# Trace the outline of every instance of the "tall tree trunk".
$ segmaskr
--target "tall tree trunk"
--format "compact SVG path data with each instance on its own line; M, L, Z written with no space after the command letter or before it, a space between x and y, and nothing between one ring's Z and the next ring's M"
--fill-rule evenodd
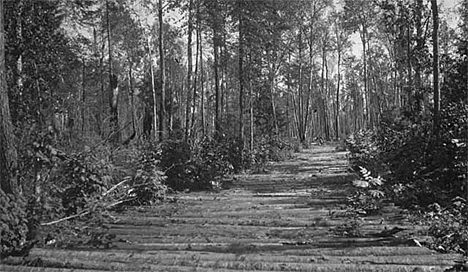
M200 39L200 82L201 86L200 90L201 94L201 122L202 138L204 138L206 134L206 127L205 122L206 124L205 117L205 92L204 88L205 80L204 72L203 55L203 44ZM200 38L202 37L201 34L201 29L200 32Z
M214 119L215 127L215 134L221 133L220 132L220 96L219 75L219 54L218 37L217 39L218 34L216 29L214 29L213 39L214 61L213 67L214 71L214 75L215 99L215 121Z
M9 194L19 194L19 186L17 178L18 157L14 141L13 127L10 114L8 95L6 78L5 57L5 42L4 19L4 13L3 0L1 0L0 3L0 187L3 192Z
M421 61L422 51L424 46L422 22L422 11L424 7L423 4L423 0L417 0L416 13L416 56L417 56L414 64L415 74L415 110L419 113L422 109L423 94L422 85L421 73L422 65Z
M250 129L249 132L249 150L253 152L254 146L254 132L255 134L254 127L254 96L252 88L252 81L250 77L250 75L248 78L248 82L249 108L249 125ZM250 50L248 56L249 60L248 63L252 64L252 55ZM250 64L248 67L249 71L250 71ZM249 75L250 74L248 72L247 75Z
M298 52L299 69L298 96L298 106L297 104L298 112L298 132L299 140L303 145L305 141L305 134L304 127L305 129L304 117L304 113L303 88L302 84L303 78L302 54L302 27L299 27L298 40Z
M239 0L238 3L239 21L238 28L239 36L238 41L239 45L239 51L238 55L239 67L239 107L239 141L241 144L241 152L243 152L244 138L244 122L243 118L244 110L244 69L243 65L244 51L244 44L243 21L243 1Z
M329 90L329 72L327 56L325 53L325 93L323 102L324 108L324 116L325 134L325 138L327 141L330 140L330 122L328 102Z
M365 25L362 25L361 39L363 50L362 54L363 60L363 70L364 76L363 80L364 86L364 94L366 98L368 95L368 81L367 77L368 73L367 50L367 30ZM365 120L369 119L367 117L368 113L369 114L366 109ZM367 105L368 101L366 101L366 105L365 107L367 110Z
M412 112L413 108L413 102L414 104L413 97L413 93L412 88L413 88L412 67L412 60L411 43L410 24L408 23L406 27L406 40L407 66L407 70L408 76L407 83L408 81L407 88L407 105Z
M276 110L276 105L274 96L275 82L274 67L271 67L269 83L270 85L270 97L272 110L273 124L274 132L274 136L279 137L279 128L277 115Z
M86 66L85 59L83 56L82 61L82 90L81 113L81 119L82 123L81 132L82 136L85 136L85 129L86 109Z
M23 84L23 49L24 45L23 44L23 24L22 22L23 18L22 13L23 15L23 0L17 0L16 23L16 35L17 43L19 44L18 48L19 53L17 57L16 64L16 86L18 90L18 93L22 94Z
M135 111L134 99L133 80L133 68L131 60L129 58L129 62L128 83L128 92L130 104L131 117L132 129L132 133L124 140L122 144L125 145L129 144L135 137L136 136Z
M105 136L105 130L103 124L103 120L102 116L103 112L102 109L104 108L105 102L105 88L104 79L105 69L104 65L105 47L105 43L103 39L102 46L100 51L99 68L100 89L99 100L99 110L98 108L99 116L99 125L98 123L99 128L98 129L101 137Z
M431 0L431 4L433 21L433 31L432 35L433 43L433 83L434 105L434 117L433 124L434 128L433 130L435 135L438 136L440 132L440 99L439 76L439 43L438 39L439 23L439 17L438 13L437 0Z
M102 136L101 127L102 120L101 113L101 108L103 103L102 100L102 94L98 92L98 98L97 100L99 104L98 103L97 109L95 113L95 117L96 121L95 125L97 132L99 136ZM101 80L102 79L101 62L99 56L100 55L98 46L96 29L93 26L93 44L94 56L99 64L98 71L100 79Z
M326 44L322 45L322 59L321 80L321 87L320 98L319 102L321 110L320 111L321 117L320 119L322 131L321 132L325 139L327 136L327 132L328 128L327 124L326 107L326 102L325 102L327 94L326 87L326 79L327 67L326 62L327 64L326 55Z
M156 89L155 83L155 79L153 63L153 59L152 46L151 39L152 38L148 37L148 64L149 62L151 88L153 101L152 114L152 125L154 132L154 140L157 141L158 139L158 118L157 120L158 112L158 105ZM148 130L151 131L151 129Z
M187 57L188 61L187 68L187 88L186 86L187 92L186 108L185 121L185 140L188 141L190 134L190 122L191 112L193 112L192 97L191 99L192 91L192 43L193 21L193 0L189 0L188 15L188 24Z
M196 13L196 46L196 57L194 82L192 98L192 106L195 108L192 110L191 117L191 130L195 135L197 134L193 132L193 129L195 125L195 113L196 103L198 84L199 69L200 61L199 57L200 55L201 34L200 19L200 1L197 0Z
M337 63L337 78L336 99L336 104L335 123L336 140L339 140L339 134L340 136L339 130L340 126L339 125L339 119L340 99L340 92L341 74L340 70L341 58L341 49L342 48L338 47L337 51L338 56Z
M164 42L164 38L163 31L164 33L163 18L163 9L162 0L159 0L158 5L158 9L159 31L159 46L160 68L160 83L161 97L160 106L159 129L159 137L161 141L165 140L166 136L166 96L165 83L166 79L165 70L165 61Z
M110 114L111 134L110 141L114 144L119 143L120 139L120 133L118 113L118 95L119 97L118 80L117 75L113 74L112 59L112 53L111 34L109 16L109 0L106 0L106 16L107 24L108 46L108 58L109 80Z

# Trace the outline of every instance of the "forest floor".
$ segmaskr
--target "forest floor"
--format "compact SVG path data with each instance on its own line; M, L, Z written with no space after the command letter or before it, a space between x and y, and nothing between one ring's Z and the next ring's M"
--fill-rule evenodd
M138 207L115 215L118 221L110 226L110 232L117 236L117 241L111 249L99 249L95 250L36 248L31 251L29 258L40 260L37 267L0 265L0 271L310 271L441 271L452 266L459 256L452 254L441 254L417 245L417 241L421 241L422 227L411 223L401 210L391 205L384 208L381 214L358 219L361 236L356 239L336 234L348 223L346 214L346 198L352 190L350 182L355 177L347 171L346 152L337 152L333 146L314 146L295 155L293 159L283 162L271 163L259 174L243 174L230 177L219 192L194 192L178 194L172 202L150 207ZM398 226L404 230L392 235L389 231Z

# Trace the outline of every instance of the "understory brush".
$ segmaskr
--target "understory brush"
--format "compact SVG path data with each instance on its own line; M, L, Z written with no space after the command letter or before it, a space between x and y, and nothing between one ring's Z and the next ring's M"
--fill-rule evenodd
M167 177L166 185L177 191L190 190L207 190L212 189L216 179L239 170L242 165L242 161L239 143L235 139L222 138L220 137L216 139L208 137L192 146L184 140L168 140L155 147L158 159L158 164Z
M360 174L359 179L354 180L353 184L355 191L352 195L348 197L348 203L350 207L355 214L365 216L378 214L381 210L386 193L384 191L384 180L379 176L373 177L371 172L361 166L359 174Z
M133 205L146 205L153 204L164 199L167 189L164 184L165 176L156 165L156 158L145 148L134 146L115 148L104 143L93 147L82 147L80 151L66 153L52 145L53 135L46 133L36 135L20 149L21 160L19 181L21 185L22 194L15 197L1 193L0 206L3 212L0 218L1 250L1 257L26 254L32 244L59 247L110 247L114 237L107 232L106 224L113 221L111 211Z
M423 115L411 118L401 115L384 118L376 132L362 131L355 134L346 141L349 152L349 159L351 168L361 173L360 184L371 185L362 174L363 169L369 169L375 175L381 176L385 182L379 185L379 195L374 194L371 190L359 191L359 196L353 196L354 206L374 206L375 201L384 199L403 207L422 213L429 228L429 234L434 237L431 247L443 251L452 251L461 252L466 251L468 226L466 205L468 185L467 181L468 157L467 133L468 129L468 106L463 103L447 103L441 113L441 126L439 135L434 134L432 117ZM439 207L437 212L432 211L427 207Z
M268 161L282 161L287 160L292 158L294 153L300 151L300 143L297 141L286 141L279 139L275 137L260 137L256 139L255 144L252 150L247 153L247 155L250 159L250 167L254 167L259 168L263 167Z
M376 139L377 136L375 132L370 130L360 130L349 137L345 140L345 144L348 151L350 151L348 157L352 170L359 172L361 166L373 172L376 173L382 172L384 166L380 159L380 151L377 144Z
M457 197L451 200L451 204L444 208L437 204L430 205L428 212L423 215L423 218L429 226L428 234L433 238L428 245L431 248L440 252L454 252L461 253L468 256L467 248L468 244L468 206L465 199Z
M217 189L220 185L218 180L228 174L237 173L247 169L256 168L260 168L269 161L281 161L291 158L293 153L299 151L299 145L294 143L290 143L273 138L265 137L256 139L255 144L252 150L248 150L237 138L222 135L215 137L207 137L198 142L190 144L182 140L167 140L160 144L151 147L157 154L159 163L158 164L167 177L166 182L167 186L177 191L190 190L206 190Z

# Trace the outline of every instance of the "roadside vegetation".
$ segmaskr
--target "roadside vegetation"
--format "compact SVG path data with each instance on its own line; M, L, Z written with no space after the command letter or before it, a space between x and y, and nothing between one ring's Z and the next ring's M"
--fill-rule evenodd
M326 0L289 1L167 0L47 0L0 1L0 184L0 257L27 255L33 246L111 248L115 239L106 228L114 219L113 214L144 205L158 205L165 201L177 201L177 194L201 190L216 191L222 189L224 176L246 171L263 172L266 162L290 159L293 153L317 143L346 140L351 169L360 177L353 183L357 191L348 198L353 221L336 232L359 236L359 217L378 213L389 202L414 212L433 238L428 246L438 251L467 253L468 139L468 0L460 0L450 9L445 7L449 1L425 0L410 1Z

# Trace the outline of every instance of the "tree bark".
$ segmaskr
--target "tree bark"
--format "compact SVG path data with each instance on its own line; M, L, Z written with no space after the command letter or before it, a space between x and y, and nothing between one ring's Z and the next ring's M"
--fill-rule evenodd
M192 98L191 99L192 91L192 43L193 21L193 0L190 0L188 10L188 26L187 49L187 57L188 61L187 66L187 98L186 103L185 126L185 140L188 141L190 134L190 127L191 129L190 122L191 112L193 111Z
M204 83L205 78L204 74L203 53L203 44L201 40L202 36L201 33L201 29L199 33L200 37L200 82L201 86L200 90L201 94L201 124L202 138L204 138L206 134L205 119L205 92L204 87L205 81Z
M163 9L162 0L159 0L158 8L159 30L159 44L160 66L160 84L161 94L160 109L159 126L160 132L159 130L160 137L159 137L161 141L165 140L166 136L166 107L165 105L166 101L165 80L166 82L165 69L165 61L164 42L164 38L163 31L164 33L163 20Z
M158 139L158 132L157 134L158 128L158 123L157 119L158 113L158 105L156 89L155 82L155 78L153 65L151 37L148 37L148 61L150 73L151 90L153 102L151 123L154 131L154 140L157 141ZM145 131L151 133L151 128L147 126ZM145 117L147 122L150 122L148 121L149 116Z
M339 120L340 98L340 92L341 74L340 70L341 58L341 48L339 45L337 51L338 56L337 61L337 78L336 99L336 108L335 119L336 125L335 123L336 140L339 140L339 136L340 136L339 130L340 126L339 125Z
M433 21L433 31L432 35L433 43L433 83L434 105L434 111L433 124L434 128L433 130L435 135L438 136L440 132L440 99L439 76L439 47L438 43L439 17L438 13L437 0L431 0L432 13Z
M108 46L108 62L109 80L110 114L111 134L110 141L114 144L119 143L120 139L120 133L118 113L118 98L119 94L118 83L118 77L113 73L112 58L112 53L111 34L109 16L109 0L106 0L106 16L107 24Z
M424 45L422 23L422 16L423 4L423 0L417 0L416 13L416 54L416 58L414 63L415 75L414 84L415 82L415 109L417 112L421 112L422 108L423 95L421 74L422 66L421 60L422 52Z
M16 37L18 45L19 53L17 57L16 64L16 86L18 90L18 93L22 94L23 86L23 46L24 48L23 41L23 22L22 24L23 18L22 19L23 9L23 0L18 0L17 4L16 25Z
M407 68L408 77L407 82L408 82L407 87L407 103L408 107L412 110L414 101L413 100L413 93L412 88L413 88L412 67L412 63L411 58L412 60L411 43L410 27L409 22L406 27L406 38Z
M103 40L102 43L101 49L99 53L100 54L99 61L99 78L100 86L99 103L99 107L98 111L99 115L99 121L98 128L99 134L102 138L105 135L103 125L103 119L102 115L103 115L102 109L106 108L104 107L105 102L105 91L104 78L105 70L104 66L105 46L105 40Z
M220 133L220 96L219 75L219 57L218 38L218 34L215 26L214 28L213 41L213 48L214 60L213 67L214 71L215 99L215 121L214 119L215 127L215 132L216 134Z
M201 39L200 18L200 1L197 1L196 10L196 38L197 36L196 43L196 58L195 69L194 82L192 98L192 106L195 108L192 110L191 117L191 130L193 134L197 135L196 134L196 132L194 134L195 119L195 113L196 103L198 84L199 69L200 63L203 60L200 60L200 51Z
M3 1L0 1L0 187L3 192L9 194L19 194L19 186L17 178L18 157L14 141L13 127L10 114L8 95L6 78L5 57L5 41L4 18L4 12Z
M363 73L364 93L366 97L367 95L368 90L367 79L367 45L366 47L367 41L366 28L363 22L362 26L362 30L360 31L360 35L362 46L363 69Z
M86 111L86 107L85 109L86 103L86 66L85 59L83 56L82 61L82 90L81 113L81 117L82 121L81 128L81 132L82 136L85 136L85 127Z
M298 98L298 106L297 104L298 112L298 132L299 140L303 145L305 142L305 130L304 109L303 87L302 85L303 77L302 54L302 27L299 27L298 40L298 51L299 71L299 75Z
M238 58L239 64L239 72L238 70L239 76L239 130L239 141L241 144L241 153L243 152L244 138L244 122L243 118L244 110L244 69L243 64L244 52L243 17L243 4L242 0L239 0L238 3L239 21L238 28L239 36L238 41L239 45L239 54ZM243 153L241 154L242 158Z
M131 117L132 127L132 133L122 142L123 146L128 144L135 138L137 133L136 131L136 127L135 106L134 100L133 79L133 66L131 60L129 60L128 84L128 92L130 104Z

